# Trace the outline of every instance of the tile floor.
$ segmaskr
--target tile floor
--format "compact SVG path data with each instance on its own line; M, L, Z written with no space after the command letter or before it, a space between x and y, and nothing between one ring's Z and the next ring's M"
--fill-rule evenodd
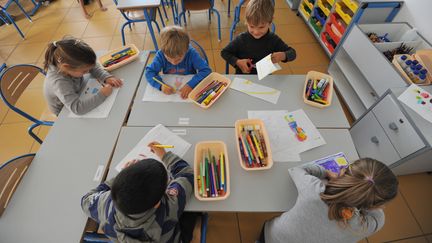
M124 20L110 0L102 0L108 10L102 13L94 2L86 7L93 16L90 20L84 18L77 2L73 0L55 0L48 6L42 6L29 23L13 5L10 10L17 18L17 23L26 36L25 40L21 39L12 26L0 26L0 63L6 62L8 66L25 62L43 66L46 44L65 35L70 35L81 38L88 43L96 50L107 50L121 46L120 27ZM400 195L386 207L386 224L380 232L361 242L404 242L409 243L432 242L432 175L424 174L400 176ZM279 74L304 74L311 69L326 72L329 60L303 21L292 12L284 0L276 0L275 22L276 32L283 39L297 50L298 58L293 62L284 65ZM209 58L210 68L221 73L225 73L225 64L220 55L220 50L229 42L229 28L233 19L227 17L227 0L216 0L215 6L221 14L222 40L217 41L217 31L216 16L212 16L212 22L208 22L207 12L191 12L186 28L191 36L203 46ZM251 243L257 238L263 221L279 214L276 213L210 213L207 242L238 242ZM30 152L36 152L39 147L25 132L30 123L16 115L0 102L0 161L3 162L14 156ZM43 77L39 77L28 89L17 106L39 117L47 107L42 95ZM136 23L131 30L125 28L126 42L135 44L141 49L152 49L153 45L145 23ZM43 138L49 132L49 128L43 127L37 131ZM32 7L29 1L20 1L28 10ZM245 29L242 19L237 30L241 31ZM167 24L172 24L171 9L167 9L170 20ZM235 5L239 0L233 0Z

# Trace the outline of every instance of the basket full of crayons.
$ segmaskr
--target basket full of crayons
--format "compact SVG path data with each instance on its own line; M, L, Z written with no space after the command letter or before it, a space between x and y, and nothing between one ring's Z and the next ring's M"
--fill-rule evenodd
M131 62L137 58L138 58L140 52L137 47L133 44L129 44L125 46L114 50L100 57L99 56L99 61L106 71L111 71Z
M333 78L329 75L322 73L314 71L309 71L306 76L306 80L303 92L304 103L317 107L322 108L330 106L332 98L333 92Z
M227 149L225 143L221 141L203 141L196 144L195 149L194 171L195 177L194 183L195 193L195 197L199 200L205 201L224 200L229 196L230 192L229 162L227 154Z
M201 107L206 109L213 105L216 100L220 98L223 92L227 89L231 82L229 79L219 73L213 72L201 81L190 93L188 97L195 103Z
M258 119L246 119L242 120L236 120L235 127L236 141L241 167L246 170L261 170L270 169L273 165L272 155L270 147L269 138L264 124L262 120Z

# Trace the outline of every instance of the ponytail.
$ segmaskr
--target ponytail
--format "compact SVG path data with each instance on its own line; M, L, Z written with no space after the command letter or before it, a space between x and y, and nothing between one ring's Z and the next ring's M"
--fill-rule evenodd
M46 49L45 55L44 68L43 68L46 73L47 71L49 66L52 65L57 66L54 58L54 54L56 47L57 49L55 42L51 43L49 43L48 46L47 51Z

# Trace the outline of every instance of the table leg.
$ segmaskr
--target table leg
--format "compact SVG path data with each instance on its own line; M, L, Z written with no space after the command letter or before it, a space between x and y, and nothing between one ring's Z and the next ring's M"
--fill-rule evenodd
M151 35L154 46L156 51L158 50L158 47L156 39L154 35L154 31L151 23L151 19L149 13L148 14L148 9L144 9L144 15L146 19L147 25Z

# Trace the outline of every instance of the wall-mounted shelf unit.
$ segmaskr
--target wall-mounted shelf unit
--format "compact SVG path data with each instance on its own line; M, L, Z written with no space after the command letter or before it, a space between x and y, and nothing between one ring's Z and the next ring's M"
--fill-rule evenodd
M301 0L298 13L302 17L329 57L333 56L338 47L354 24L359 23L379 23L392 21L402 5L404 1L391 0L310 0Z

